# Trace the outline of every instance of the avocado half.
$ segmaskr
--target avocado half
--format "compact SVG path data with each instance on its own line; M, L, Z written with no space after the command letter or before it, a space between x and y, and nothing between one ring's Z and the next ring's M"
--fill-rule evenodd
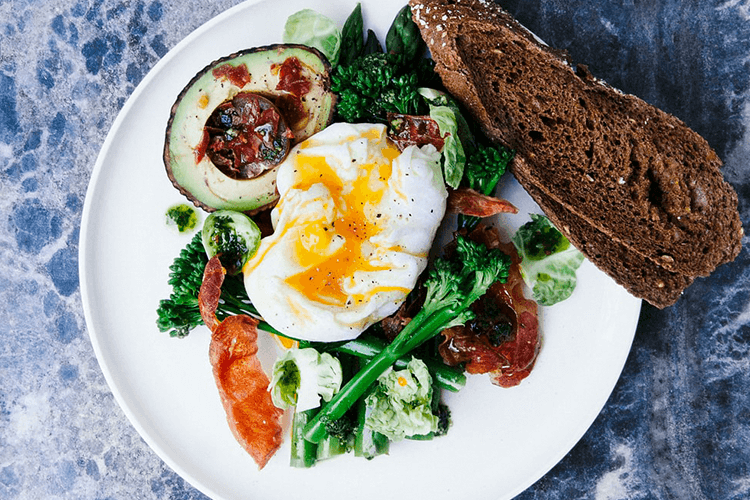
M171 109L171 115L167 126L163 158L169 178L177 189L197 206L207 211L226 209L244 212L255 212L276 202L278 195L276 188L277 165L272 166L255 177L238 179L228 176L218 168L205 153L206 129L207 122L216 109L242 92L255 93L271 101L278 109L292 133L291 144L299 143L329 125L333 119L336 97L330 89L330 63L318 50L301 45L289 44L278 44L240 51L212 62L196 75L180 93Z

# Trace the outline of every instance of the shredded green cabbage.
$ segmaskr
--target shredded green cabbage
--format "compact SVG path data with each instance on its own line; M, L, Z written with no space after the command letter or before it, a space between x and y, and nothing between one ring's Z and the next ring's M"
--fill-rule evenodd
M532 220L521 227L513 236L512 240L522 260L520 266L523 279L532 290L534 300L541 305L549 306L571 297L577 282L576 272L583 261L584 257L545 216L537 214L531 214Z
M284 29L282 38L284 43L295 43L313 47L321 51L332 65L336 65L339 55L342 35L339 27L333 20L311 9L304 9L293 14L287 19Z
M454 189L458 188L463 176L464 168L466 161L466 154L461 139L461 126L464 119L456 103L446 94L436 90L427 88L421 88L417 90L424 98L430 107L429 115L438 125L441 134L444 138L444 145L442 151L444 176L446 184Z
M297 412L308 410L320 406L321 400L330 401L340 388L342 381L342 369L338 359L327 353L321 354L313 348L293 348L288 351L275 362L272 371L272 378L269 389L274 403L277 407L284 409L295 406Z
M424 362L413 357L405 369L396 371L390 368L379 377L379 381L372 393L365 399L368 410L365 423L367 427L386 436L394 441L412 436L425 435L438 430L438 417L432 413L432 402L433 394L431 377Z

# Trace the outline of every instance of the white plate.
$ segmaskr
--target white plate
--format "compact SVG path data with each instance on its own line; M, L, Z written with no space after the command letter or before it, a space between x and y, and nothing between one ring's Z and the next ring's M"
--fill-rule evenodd
M451 498L506 499L520 493L555 465L583 435L602 408L618 378L630 348L641 304L586 261L579 272L579 286L571 299L542 311L543 345L535 370L519 387L504 390L490 385L486 377L474 375L460 394L448 396L454 425L446 437L427 442L406 441L392 445L390 455L367 461L348 456L325 462L309 470L290 469L288 441L261 472L229 432L208 362L209 331L202 327L180 341L158 332L155 325L157 301L168 296L168 265L191 236L179 235L165 226L164 213L171 204L184 201L167 179L161 159L165 127L174 98L193 75L211 61L240 49L279 42L286 16L314 4L308 0L282 2L246 3L227 11L190 35L157 64L135 91L118 116L100 154L85 201L80 240L80 280L85 315L94 350L115 397L136 429L167 464L204 493L216 499L321 498ZM366 27L373 27L382 37L404 0L362 1ZM527 212L539 210L514 181L508 179L502 193L521 208L521 214L506 220L513 229L527 220ZM356 2L341 0L315 4L316 9L342 23Z

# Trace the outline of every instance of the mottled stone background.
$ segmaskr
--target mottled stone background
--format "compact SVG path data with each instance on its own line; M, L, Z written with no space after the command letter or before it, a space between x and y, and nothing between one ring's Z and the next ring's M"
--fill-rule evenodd
M78 235L85 190L101 144L122 105L151 67L186 34L238 1L191 2L126 0L0 0L0 349L0 499L191 499L204 497L171 471L144 443L116 405L97 364L84 325L78 281ZM661 312L645 305L634 345L622 377L608 403L588 433L558 466L518 498L529 499L744 499L750 497L750 368L749 364L748 251L707 279L697 280L677 305ZM587 63L594 74L674 114L705 136L726 161L725 175L740 193L743 221L748 224L750 137L750 0L618 0L502 0L503 5L550 44L568 50L574 61Z

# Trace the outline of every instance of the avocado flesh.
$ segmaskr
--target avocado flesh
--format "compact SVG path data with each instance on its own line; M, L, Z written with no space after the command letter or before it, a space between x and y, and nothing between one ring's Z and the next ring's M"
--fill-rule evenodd
M196 75L180 94L173 107L166 135L164 160L168 175L176 188L196 205L208 211L227 209L244 212L252 212L274 203L279 198L276 189L277 166L252 179L234 179L221 172L206 155L197 154L204 139L204 128L207 120L217 107L240 92L255 92L273 101L278 99L284 102L283 110L292 99L301 106L302 116L295 116L295 123L288 123L294 136L293 143L300 142L326 127L332 121L335 102L334 94L330 90L330 64L318 51L301 45L273 45L239 52L213 62ZM302 81L310 81L305 96L296 96L285 89L284 83L278 90L282 65L290 58L296 58ZM237 69L233 77L228 69ZM238 76L246 73L249 78Z

